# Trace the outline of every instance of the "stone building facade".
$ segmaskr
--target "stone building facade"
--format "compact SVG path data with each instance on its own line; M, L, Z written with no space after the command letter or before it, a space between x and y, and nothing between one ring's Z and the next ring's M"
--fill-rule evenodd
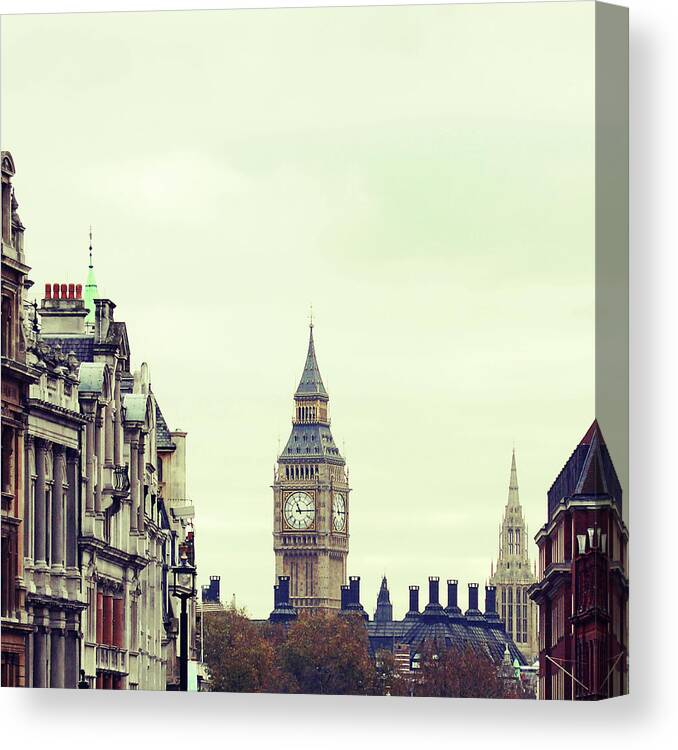
M3 151L1 155L1 170L2 186L1 199L2 305L0 317L2 337L2 426L1 507L0 512L1 552L0 588L2 640L1 649L0 684L4 686L23 686L27 684L28 652L31 627L28 618L23 577L24 537L24 487L25 479L24 456L26 433L26 407L29 387L38 376L26 362L26 344L23 331L24 290L30 287L29 272L24 253L24 227L17 213L18 204L12 182L15 172L14 160L9 152Z
M38 337L37 312L27 313L25 329L29 363L39 374L37 382L30 385L27 411L28 427L25 447L24 544L24 578L28 618L32 625L28 684L34 687L76 688L79 677L81 643L80 636L80 614L86 605L82 594L79 558L80 514L80 446L83 429L88 421L79 408L79 363L73 355L67 356Z
M537 609L528 594L529 587L537 581L529 556L530 540L519 497L515 452L512 456L508 496L499 536L499 551L496 567L491 570L490 582L496 589L498 612L507 632L530 663L538 657L538 632Z
M186 432L169 430L151 387L148 365L143 364L133 373L126 325L114 319L115 303L99 295L94 274L90 233L90 258L85 295L81 283L48 283L41 304L27 305L23 291L31 286L23 249L23 231L12 186L15 165L9 153L2 152L2 616L2 685L14 686L164 690L172 681L167 674L177 672L177 602L172 593L171 567L178 562L178 545L186 545L195 566L194 508L186 498ZM191 602L189 657L195 662L195 602Z
M346 581L350 526L348 473L345 462L334 442L330 427L329 398L318 368L311 322L306 363L294 397L294 412L290 437L277 462L274 478L274 544L276 576L289 576L291 604L299 610L340 609L341 587Z

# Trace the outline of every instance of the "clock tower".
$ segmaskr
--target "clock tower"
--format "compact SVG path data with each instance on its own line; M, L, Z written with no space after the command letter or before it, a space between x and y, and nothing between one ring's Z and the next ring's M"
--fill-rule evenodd
M290 576L290 602L298 611L307 610L339 609L341 604L341 588L346 582L349 529L349 490L346 465L332 437L329 414L329 397L323 383L317 363L311 322L307 356L302 376L294 396L294 409L291 434L277 462L273 487L274 497L274 528L275 576Z

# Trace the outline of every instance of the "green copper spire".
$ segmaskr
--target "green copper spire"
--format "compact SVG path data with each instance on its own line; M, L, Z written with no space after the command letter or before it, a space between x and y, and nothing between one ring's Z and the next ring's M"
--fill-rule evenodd
M93 266L92 253L92 229L90 225L89 238L89 263L84 295L85 307L89 310L85 320L86 324L95 324L95 307L94 300L99 297Z

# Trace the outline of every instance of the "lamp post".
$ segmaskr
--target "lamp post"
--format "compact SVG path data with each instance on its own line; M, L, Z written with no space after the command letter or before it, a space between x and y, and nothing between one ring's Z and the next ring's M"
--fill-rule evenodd
M179 659L180 671L180 691L188 691L188 624L187 601L195 596L195 588L196 568L188 561L188 545L184 543L179 546L179 552L180 560L179 565L173 567L173 594L181 600L180 625L180 655Z

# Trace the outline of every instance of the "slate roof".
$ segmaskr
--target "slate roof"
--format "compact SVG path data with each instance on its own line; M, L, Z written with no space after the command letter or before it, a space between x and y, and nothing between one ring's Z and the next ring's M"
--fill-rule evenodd
M561 500L579 495L593 496L598 495L611 497L621 512L622 508L622 489L597 421L595 420L571 455L548 492L548 500L549 518L555 512Z
M40 337L53 347L58 344L61 348L61 352L66 356L72 351L80 362L92 362L93 358L94 336L58 336L41 334Z
M454 646L460 649L470 646L479 653L489 655L497 664L502 662L507 644L512 660L517 659L520 664L526 664L526 659L506 632L503 624L496 611L490 611L484 614L478 609L468 609L464 615L456 605L456 580L453 601L445 608L436 600L428 603L422 612L409 612L402 621L377 619L366 623L368 634L370 651L373 656L382 648L393 652L397 644L407 644L410 648L410 659L419 651L424 642L434 640L447 648ZM381 589L379 593L378 602L385 597Z
M176 447L172 440L169 428L157 402L156 403L155 407L156 425L156 444L158 449L173 449Z
M323 383L319 370L315 352L313 336L313 325L311 324L310 328L309 343L306 361L300 381L295 394L295 398L300 397L302 398L316 396L327 399L328 395Z
M339 451L333 439L330 429L327 425L302 423L293 425L292 431L285 447L280 455L280 459L283 463L286 459L325 460L329 459L343 464L344 460Z

